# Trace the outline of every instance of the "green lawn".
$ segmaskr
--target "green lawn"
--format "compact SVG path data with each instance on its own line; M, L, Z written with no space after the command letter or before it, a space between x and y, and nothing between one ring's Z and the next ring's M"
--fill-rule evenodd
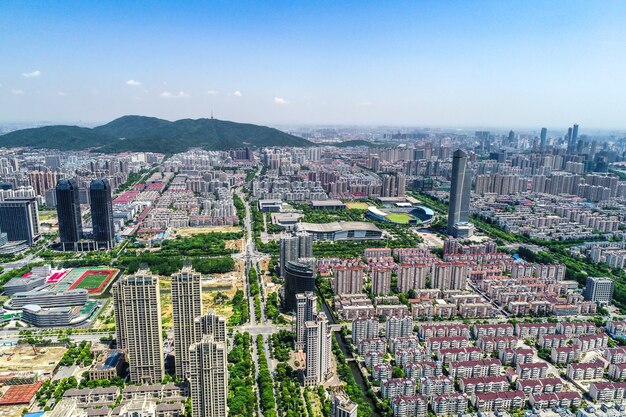
M345 202L346 206L349 209L366 210L370 207L369 206L367 203L361 202Z
M93 289L98 288L107 277L108 275L103 273L101 274L89 275L83 278L81 282L75 288Z
M411 219L411 216L407 214L403 213L392 213L388 214L387 219L392 222L400 224L408 224Z

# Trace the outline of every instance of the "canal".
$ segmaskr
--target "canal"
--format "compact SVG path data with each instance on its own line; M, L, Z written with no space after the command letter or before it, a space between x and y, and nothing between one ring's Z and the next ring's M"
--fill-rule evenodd
M348 365L357 384L364 394L365 402L370 405L372 412L371 417L382 417L372 399L367 393L367 388L362 374L356 362L353 357L352 353L348 347L344 342L340 332L335 332L334 336L347 361ZM335 320L333 315L326 301L323 297L320 297L322 301L322 307L331 324L339 324Z

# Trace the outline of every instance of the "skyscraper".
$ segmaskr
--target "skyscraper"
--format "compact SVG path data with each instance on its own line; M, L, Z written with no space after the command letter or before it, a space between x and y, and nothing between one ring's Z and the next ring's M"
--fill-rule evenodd
M66 243L73 249L73 244L79 241L82 237L82 220L80 208L78 184L75 179L60 179L56 186L56 204L59 227L60 241L65 250Z
M33 197L12 197L0 202L0 230L7 233L8 241L23 241L32 246L39 235L39 222L37 200Z
M289 261L287 264L286 269L283 304L286 311L293 311L296 307L296 294L303 293L310 291L315 291L315 267L314 262L304 262L308 260L302 259L302 262L294 261Z
M304 378L303 382L305 386L313 386L323 384L331 375L331 342L332 332L330 329L326 315L320 311L314 321L307 321L305 324L305 346L306 366L304 372Z
M296 294L296 332L295 349L304 349L305 345L305 322L314 320L317 312L317 297L313 292L309 291L308 292Z
M192 403L192 417L227 417L228 378L227 361L227 348L225 342L219 342L211 335L205 335L200 342L194 344L189 348L190 366L190 387Z
M158 277L150 275L148 271L139 271L134 275L126 276L122 278L112 286L112 290L116 323L116 332L118 348L126 350L128 356L130 380L134 382L153 383L161 381L165 375L164 366L162 327L160 299L160 290L158 282Z
M112 203L112 191L109 183L107 179L96 179L91 182L90 189L90 197L91 213L93 229L93 235L94 241L101 243L110 249L114 244L114 233Z
M280 276L285 278L286 266L289 261L296 261L300 258L312 258L313 237L311 234L304 232L300 232L291 236L282 237L280 241Z
M449 235L459 238L466 238L472 236L473 232L473 226L469 222L469 211L471 187L471 171L467 163L467 154L459 149L453 153L452 173L449 204L447 230Z
M198 341L195 319L202 315L202 306L201 275L193 270L190 266L185 266L182 270L171 276L171 287L173 319L174 339L175 367L176 375L181 378L186 378L190 372L189 363L189 346Z
M200 339L189 347L190 370L189 375L193 417L227 417L228 380L226 336L225 331L225 318L217 315L211 309L205 316L196 318L196 322L203 333Z
M540 150L544 153L547 148L547 127L546 129L545 127L541 129L540 140Z
M212 335L217 342L226 342L226 321L225 317L217 315L214 309L209 309L205 315L195 318L196 336L196 341L200 341L204 335Z

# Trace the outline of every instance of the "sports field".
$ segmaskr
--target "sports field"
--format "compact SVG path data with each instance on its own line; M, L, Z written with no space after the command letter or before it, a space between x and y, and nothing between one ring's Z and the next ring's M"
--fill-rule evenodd
M71 289L79 288L83 289L87 289L91 294L96 293L100 293L106 286L109 280L113 278L118 271L114 269L88 269L68 288Z
M394 223L403 224L408 224L409 222L412 218L410 215L403 213L389 213L386 217L388 220Z
M367 203L362 202L346 202L345 204L348 209L365 210L366 210L370 207L369 206Z

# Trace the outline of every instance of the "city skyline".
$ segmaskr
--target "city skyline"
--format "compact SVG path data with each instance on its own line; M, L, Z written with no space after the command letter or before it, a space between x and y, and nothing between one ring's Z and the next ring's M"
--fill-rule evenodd
M221 119L274 125L302 124L519 127L566 126L575 121L586 129L624 129L618 104L626 89L619 72L626 62L626 55L618 43L624 36L620 24L626 10L621 3L564 2L512 4L494 2L437 4L428 2L384 4L371 3L264 5L249 3L204 5L189 2L184 9L158 2L145 5L100 5L63 2L52 5L3 4L0 25L7 31L0 41L0 52L7 58L0 71L0 105L5 109L2 122L41 121L83 123L99 123L129 113L173 119L217 116Z

